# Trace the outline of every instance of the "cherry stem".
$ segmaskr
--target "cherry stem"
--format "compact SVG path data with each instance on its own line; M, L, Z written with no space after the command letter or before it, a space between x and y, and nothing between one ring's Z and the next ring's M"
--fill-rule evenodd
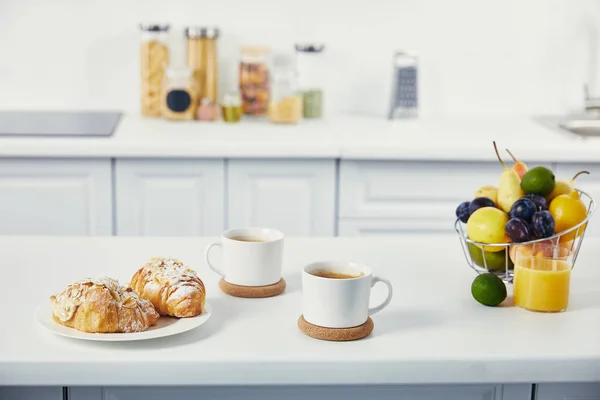
M498 159L502 166L506 169L508 169L508 168L504 162L501 158L498 151L497 146L495 141L493 141L494 149Z
M589 175L590 173L589 171L583 170L585 171L581 171L576 174L572 179L573 182L578 176L582 174L586 174Z

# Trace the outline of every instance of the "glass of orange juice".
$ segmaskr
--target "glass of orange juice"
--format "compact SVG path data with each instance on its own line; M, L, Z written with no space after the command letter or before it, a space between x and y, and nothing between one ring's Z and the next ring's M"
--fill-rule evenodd
M513 296L514 305L531 311L544 312L561 312L567 310L569 297L571 272L573 264L573 254L570 248L557 243L555 245L545 246L521 247L516 251L514 263Z

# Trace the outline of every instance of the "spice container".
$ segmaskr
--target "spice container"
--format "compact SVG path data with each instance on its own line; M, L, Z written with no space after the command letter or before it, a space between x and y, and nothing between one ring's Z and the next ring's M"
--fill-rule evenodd
M321 118L323 114L323 90L325 83L323 78L324 64L323 54L324 44L295 44L296 54L296 61L298 68L298 79L303 101L303 117L308 119L313 118Z
M157 117L161 115L161 94L165 69L169 63L169 49L167 43L168 37L169 25L147 24L140 24L141 34L141 46L140 50L141 62L141 115L151 117Z
M418 115L418 107L417 64L417 57L415 53L401 51L394 54L393 76L392 97L389 113L389 119L395 119L416 118Z
M197 88L190 69L186 67L168 68L165 72L165 83L162 95L162 114L166 119L177 120L190 120L194 118L195 113L198 102L197 97Z
M265 47L243 47L241 53L241 58L239 74L240 90L242 98L242 106L244 114L257 116L261 116L266 114L268 110L268 106L270 87L270 83L268 61L270 50Z
M197 116L202 116L206 118L197 118L204 120L214 115L210 120L214 120L216 116L218 71L217 50L217 39L219 35L219 28L209 27L188 27L186 30L187 42L187 64L192 71L197 90L197 97L200 101L199 107L203 107L203 110L197 110ZM216 110L211 114L210 109Z
M234 123L239 122L243 113L241 99L238 93L229 93L224 96L222 105L221 106L221 112L223 121L230 123Z
M268 114L270 121L276 123L297 123L302 117L302 98L298 88L296 71L289 59L283 56L278 59L273 72L273 80L271 90Z
M215 121L217 118L217 105L210 100L206 98L202 98L199 102L200 103L197 108L195 115L195 119L202 121Z

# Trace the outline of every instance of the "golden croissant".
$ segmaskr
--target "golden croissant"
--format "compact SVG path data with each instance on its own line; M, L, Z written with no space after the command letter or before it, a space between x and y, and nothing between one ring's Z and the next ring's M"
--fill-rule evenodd
M136 272L130 281L130 285L140 298L150 301L160 315L165 315L177 317L192 317L203 313L206 293L204 284L194 271L186 267L181 261L165 258L153 258Z
M52 305L52 316L55 322L81 331L93 333L127 333L144 331L158 322L159 316L150 302L139 298L131 288L121 286L117 280L110 278L104 277L96 279L86 279L78 281L66 287L61 293L50 298Z

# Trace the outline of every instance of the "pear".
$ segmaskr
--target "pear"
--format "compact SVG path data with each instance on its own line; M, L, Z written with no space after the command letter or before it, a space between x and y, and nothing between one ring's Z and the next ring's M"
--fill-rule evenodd
M571 180L562 180L556 181L555 186L553 190L546 198L549 204L554 198L560 195L565 194L570 194L574 189L574 182L577 177L582 174L590 174L589 171L579 171Z
M513 168L508 168L500 156L495 141L493 143L498 160L505 170L501 174L498 192L498 205L505 213L509 213L514 202L524 196L524 192L521 188L521 180L517 172Z
M520 179L522 179L523 175L528 171L528 167L527 166L524 162L517 160L515 156L507 149L505 149L512 159L513 159L514 163L512 169L516 171Z
M483 197L487 198L491 200L497 205L498 203L498 188L497 188L493 186L486 185L479 188L475 193L473 197L474 198L478 198Z

